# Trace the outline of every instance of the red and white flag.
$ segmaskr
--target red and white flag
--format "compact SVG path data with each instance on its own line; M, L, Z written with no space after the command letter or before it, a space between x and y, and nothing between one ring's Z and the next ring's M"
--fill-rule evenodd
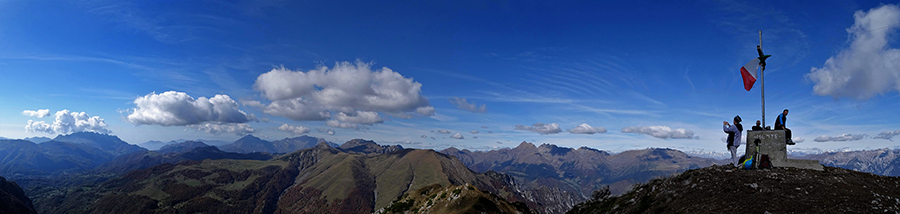
M744 84L744 86L745 90L750 91L757 79L757 70L759 66L760 60L757 58L755 58L745 65L740 69Z

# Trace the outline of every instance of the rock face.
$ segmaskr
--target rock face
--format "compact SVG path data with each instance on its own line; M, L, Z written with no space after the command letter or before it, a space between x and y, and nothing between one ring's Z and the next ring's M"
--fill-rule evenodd
M838 168L826 167L824 171L790 168L778 168L762 170L735 170L731 167L721 166L713 166L700 169L689 170L675 176L651 180L647 183L637 186L631 191L620 196L610 196L606 194L597 194L590 200L576 206L569 212L574 214L583 213L889 213L900 212L900 178L875 175Z
M585 147L575 149L546 144L538 146L523 141L518 147L481 152L450 148L440 152L456 157L474 171L478 172L495 171L508 174L523 186L523 192L529 199L539 204L541 213L563 213L576 204L588 199L593 191L608 185L615 195L626 191L634 184L646 181L657 177L669 175L689 169L710 166L718 161L712 159L692 157L676 150L664 149L653 149L626 151L612 156L607 152Z
M36 213L31 200L26 196L24 192L15 182L7 181L4 177L0 177L0 213L8 213L23 214Z

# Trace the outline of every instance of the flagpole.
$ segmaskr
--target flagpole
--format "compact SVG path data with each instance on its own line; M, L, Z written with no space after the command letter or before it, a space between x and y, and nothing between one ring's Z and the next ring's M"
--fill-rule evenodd
M764 127L766 126L765 115L765 96L764 92L765 87L764 76L765 64L763 63L760 70L761 90L761 105L762 111L761 109L762 115L762 125L760 126ZM762 53L761 32L760 30L759 33L759 43L758 50L761 58L763 56Z

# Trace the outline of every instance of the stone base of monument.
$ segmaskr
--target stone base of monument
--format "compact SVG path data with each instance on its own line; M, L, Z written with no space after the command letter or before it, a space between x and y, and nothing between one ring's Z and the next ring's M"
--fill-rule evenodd
M747 143L745 153L748 157L756 157L757 149L757 143L759 146L758 152L762 155L768 155L773 167L788 167L818 170L824 170L824 167L816 160L794 159L788 159L786 149L786 140L784 130L765 130L757 131L747 130Z

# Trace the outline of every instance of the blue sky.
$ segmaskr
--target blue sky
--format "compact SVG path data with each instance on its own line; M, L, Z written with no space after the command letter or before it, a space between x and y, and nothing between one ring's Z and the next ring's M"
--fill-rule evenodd
M747 129L760 117L760 81L748 92L743 89L739 68L755 57L761 31L764 52L771 54L765 76L767 126L785 107L791 110L788 123L799 143L791 150L818 150L897 148L891 137L900 133L900 49L900 10L897 5L874 1L756 2L700 1L682 2L660 1L483 2L285 1L13 1L0 2L0 137L54 136L84 130L115 134L133 145L151 140L197 139L234 140L248 133L270 140L307 134L340 143L350 139L363 138L415 148L443 149L452 146L471 149L511 148L524 141L574 147L586 146L611 151L663 147L685 150L725 151L720 123L740 114Z

